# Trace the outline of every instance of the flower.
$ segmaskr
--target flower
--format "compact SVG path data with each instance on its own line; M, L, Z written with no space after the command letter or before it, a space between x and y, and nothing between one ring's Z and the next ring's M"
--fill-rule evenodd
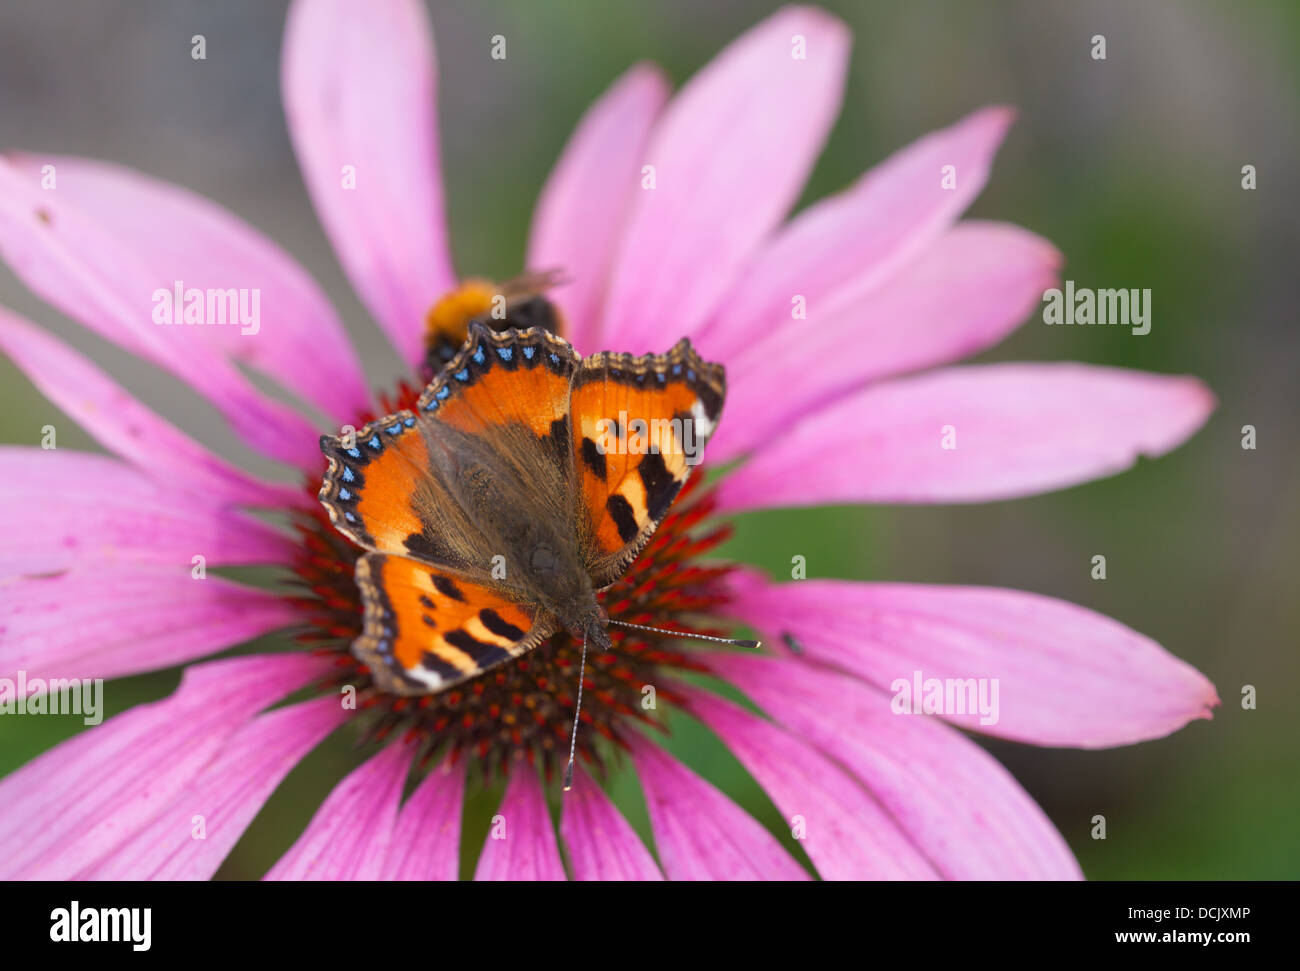
M614 651L590 667L585 726L628 754L646 796L654 855L586 770L564 802L556 836L535 762L549 769L572 716L572 644L552 643L450 695L409 706L375 694L345 649L359 622L350 544L324 526L312 497L323 466L303 404L343 425L400 402L411 386L376 404L340 321L315 283L275 244L229 213L176 187L100 162L9 153L0 165L0 252L15 274L56 308L206 396L247 447L303 473L308 489L267 482L217 457L52 336L0 311L0 345L32 381L116 457L8 446L0 453L9 508L37 510L11 519L1 546L0 676L33 679L108 678L190 662L270 632L295 627L317 648L193 663L174 695L110 718L0 779L0 876L201 878L211 876L287 772L328 734L353 719L383 745L335 788L269 878L454 878L468 763L510 773L501 810L507 838L486 840L475 874L481 878L802 878L809 874L767 829L661 747L635 699L646 679L719 736L773 800L821 877L1077 878L1079 869L1060 834L1013 778L957 727L1038 745L1099 747L1165 736L1219 703L1207 679L1139 633L1079 606L1015 590L815 580L775 583L751 570L698 560L726 533L722 516L752 508L851 502L972 502L1026 495L1107 475L1178 446L1207 419L1214 398L1198 380L1065 363L948 366L1010 333L1056 279L1061 257L1047 241L1013 225L957 220L984 183L1012 112L987 108L902 150L844 191L786 219L838 109L850 45L842 23L815 8L783 9L740 37L672 98L654 66L634 66L587 112L546 184L535 214L525 266L563 269L568 281L552 292L577 350L660 351L684 335L728 369L729 401L708 458L735 465L713 488L696 480L627 577L605 597L611 612L673 625L742 623L765 634L774 649L761 655L675 648L618 633ZM418 3L295 2L286 31L282 81L289 126L309 191L344 271L415 375L424 353L423 317L456 284L443 222L430 33ZM159 325L151 311L176 280L201 290L239 285L260 293L267 320L252 328ZM943 681L997 679L1000 715L908 713L897 697L914 672ZM288 597L203 573L199 568L246 564L291 568L305 588ZM740 689L765 715L731 702L685 671L704 672ZM437 742L445 745L405 800L407 777ZM250 508L281 510L298 526L292 537ZM339 687L358 688L370 706L360 714L341 705ZM275 380L288 395L269 397L243 371ZM938 447L944 424L961 434L959 449ZM41 169L55 165L58 191L40 190ZM311 685L320 696L278 704Z

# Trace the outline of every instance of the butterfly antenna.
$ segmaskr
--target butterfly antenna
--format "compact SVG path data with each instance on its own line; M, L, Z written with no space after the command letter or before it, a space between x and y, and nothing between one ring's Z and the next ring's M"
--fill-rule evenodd
M572 790L576 742L576 736L578 729L585 672L585 661L587 650L587 638L584 634L581 656L578 684L578 690L573 729L571 733L571 740L569 757L565 775L564 788L566 792Z
M671 637L703 640L746 648L761 648L761 641L749 639L732 639L688 632L670 630L609 619L609 624L621 627L659 634Z

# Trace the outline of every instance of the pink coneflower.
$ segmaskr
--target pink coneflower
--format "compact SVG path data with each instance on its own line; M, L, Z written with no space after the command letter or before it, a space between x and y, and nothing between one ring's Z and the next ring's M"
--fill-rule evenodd
M429 310L458 285L444 229L430 32L418 3L297 2L286 27L283 82L289 126L311 195L342 265L364 302L411 368L391 395L374 402L339 319L307 274L257 230L187 191L98 161L11 154L0 163L0 251L17 276L53 306L204 394L248 447L299 472L303 487L267 483L231 465L143 406L82 356L13 314L0 313L0 345L38 387L116 456L5 447L0 678L108 678L190 662L276 630L295 629L304 650L195 663L170 698L130 710L54 748L0 782L0 877L209 878L288 771L335 728L361 732L374 753L335 788L269 878L455 878L464 787L507 773L506 795L477 864L477 878L804 878L794 839L822 878L1076 878L1080 871L1060 834L1010 775L958 728L1041 745L1102 747L1165 736L1218 704L1212 684L1146 637L1090 610L1031 593L989 588L803 580L775 583L749 570L702 559L727 533L726 514L756 508L852 502L970 502L1021 496L1091 480L1176 447L1207 419L1214 398L1198 380L1066 363L946 366L1008 335L1056 280L1061 257L1047 241L1012 225L956 220L983 185L1012 113L986 108L892 156L844 191L785 221L838 110L850 44L843 24L814 8L785 8L739 38L672 98L654 66L634 66L586 114L544 188L523 267L562 268L568 282L551 292L577 351L662 351L684 336L728 370L728 401L708 459L731 470L713 485L697 475L629 573L603 596L611 617L716 634L738 623L761 632L770 650L754 655L613 632L614 647L587 668L577 780L554 824L545 797L567 752L576 691L576 646L564 635L452 692L405 700L382 695L347 650L361 623L352 565L359 551L329 526L314 498L323 467L310 408L343 426L406 404L423 381ZM764 789L793 831L784 842L657 744L661 708L682 708L716 732ZM258 328L158 325L153 295L173 287L260 290ZM895 685L914 676L999 684L999 717L900 711ZM644 843L598 785L608 759L631 760L646 798L654 848ZM196 572L196 556L206 568L258 563L291 570L299 585L288 597ZM764 715L721 698L708 675L737 687ZM277 381L289 395L267 397L243 369ZM282 511L292 534L248 507ZM41 189L42 166L53 164L57 191ZM306 687L320 696L278 704Z

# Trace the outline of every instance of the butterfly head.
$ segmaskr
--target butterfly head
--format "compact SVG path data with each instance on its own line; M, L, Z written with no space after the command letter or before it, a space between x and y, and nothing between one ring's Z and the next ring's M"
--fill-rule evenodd
M569 634L577 640L581 640L585 638L591 649L599 651L607 651L613 646L608 632L609 617L593 597L588 606L576 605L574 610L561 620Z
M582 634L594 650L603 651L610 650L610 617L606 616L600 604L595 604L595 613L585 617L582 623Z

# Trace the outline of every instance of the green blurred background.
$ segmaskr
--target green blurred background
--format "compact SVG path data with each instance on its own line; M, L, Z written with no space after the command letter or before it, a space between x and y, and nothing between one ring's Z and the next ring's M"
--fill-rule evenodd
M1153 331L1138 341L1121 329L1044 327L1036 318L981 360L1081 360L1203 377L1220 401L1210 424L1176 453L1104 481L1032 499L962 507L842 508L746 515L727 554L783 575L794 552L807 556L811 576L999 585L1040 592L1095 608L1147 634L1209 675L1224 702L1210 722L1196 722L1169 739L1108 751L1047 750L985 740L1060 827L1091 879L1300 877L1300 788L1297 784L1300 498L1297 290L1300 5L1293 2L913 2L824 4L850 23L856 40L844 109L800 205L842 187L892 151L988 102L1015 104L1021 114L971 215L1017 222L1051 239L1067 256L1065 275L1082 285L1151 288ZM312 212L293 160L279 104L278 55L285 6L256 0L137 2L8 0L0 9L0 146L109 158L185 185L228 206L299 256L343 311L377 389L389 386L398 364L348 288ZM432 4L440 63L442 153L458 269L505 279L519 270L533 199L583 108L634 60L656 60L678 84L777 3L512 2ZM224 453L258 469L195 395L48 310L0 267L0 302L75 342L149 403ZM344 729L292 773L219 874L256 878L289 846L335 781L361 758ZM712 734L677 716L671 749L792 843L775 808ZM42 424L57 424L60 448L96 449L8 363L0 360L0 442L37 445ZM79 718L0 719L0 775L77 731ZM172 691L176 670L113 682L106 692L110 714ZM470 796L465 829L466 873L482 841L499 789ZM635 780L624 770L612 790L643 834L649 831ZM1093 553L1107 554L1109 579L1089 579ZM507 36L508 60L489 59L489 37ZM190 36L207 36L207 60L190 60ZM1258 686L1258 711L1241 710L1241 687ZM1108 839L1089 839L1090 818L1107 816ZM1240 448L1241 425L1258 428L1258 450ZM1242 165L1257 166L1258 190L1241 190ZM1094 33L1107 36L1107 60L1089 58Z

